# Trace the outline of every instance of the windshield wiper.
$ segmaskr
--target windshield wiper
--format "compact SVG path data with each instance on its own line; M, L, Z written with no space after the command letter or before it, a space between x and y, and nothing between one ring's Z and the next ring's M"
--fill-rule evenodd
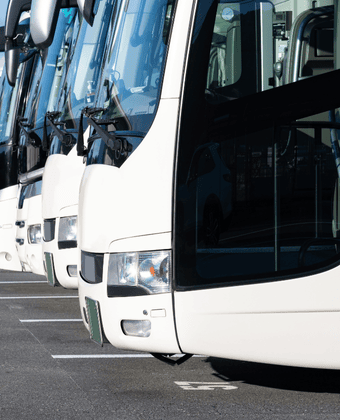
M119 159L122 155L126 155L132 151L133 147L125 138L121 138L116 136L115 132L109 132L99 126L102 125L114 125L115 120L111 119L100 119L94 118L94 115L106 110L102 108L93 108L87 107L82 110L81 115L79 126L78 138L77 145L77 152L78 156L84 156L84 152L85 150L84 146L83 131L83 116L87 117L89 124L94 128L96 132L101 138L107 146L109 148L115 152L116 159Z
M17 117L17 122L24 134L29 144L36 148L40 147L41 145L41 140L39 136L32 130L27 131L27 128L32 128L32 124L28 123L27 122L27 118L21 117Z
M61 125L65 126L65 122L59 121L61 122L55 122L56 118L57 118L62 114L59 112L46 112L44 121L43 138L43 150L48 152L49 147L47 139L48 139L47 130L47 123L52 129L52 130L58 139L67 146L71 146L73 141L73 136L64 130L57 127Z

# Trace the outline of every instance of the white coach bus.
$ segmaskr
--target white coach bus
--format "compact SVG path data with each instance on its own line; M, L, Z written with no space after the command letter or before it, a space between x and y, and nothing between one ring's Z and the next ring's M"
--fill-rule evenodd
M82 111L93 128L86 153L87 164L80 189L78 229L79 267L79 297L82 314L93 339L101 343L106 339L118 348L150 352L165 360L172 354L198 354L276 364L340 369L340 344L336 326L340 323L339 276L339 145L338 138L340 97L336 88L339 80L339 1L118 0L119 18L112 39L95 107Z
M3 71L2 82L2 93L0 107L0 268L8 270L21 271L22 269L15 245L16 215L18 190L17 177L18 166L17 153L18 137L17 116L22 114L25 110L27 99L29 81L32 74L34 58L31 54L22 54L21 50L29 40L29 22L28 13L30 6L30 0L11 0L8 4L6 15L6 25L2 28L3 38L0 50L5 51L6 61ZM19 58L22 63L19 65Z
M77 269L77 223L79 188L81 180L85 167L83 156L78 156L76 146L82 109L86 106L91 106L94 99L97 83L102 71L101 63L103 58L108 35L111 28L110 22L113 11L114 0L104 0L98 3L95 17L89 19L85 12L85 18L89 20L92 26L81 17L84 12L80 4L79 11L79 18L82 23L77 37L74 41L68 72L63 84L56 112L47 114L46 119L49 126L52 130L47 146L49 156L46 162L44 170L42 192L42 214L44 221L44 229L42 245L48 282L52 285L67 288L78 288ZM32 21L32 30L43 33L41 26L42 20ZM35 1L35 8L45 8L45 0Z
M37 54L34 74L30 83L26 111L18 120L20 131L18 150L18 179L21 188L18 201L16 243L18 253L23 269L41 275L45 275L42 253L42 203L41 199L42 177L47 156L43 146L45 130L44 124L46 111L54 112L65 68L66 59L69 49L69 40L72 36L73 28L77 10L68 8L60 10L60 17L56 26L56 34L50 46L39 49L40 54ZM32 3L32 15L34 11Z

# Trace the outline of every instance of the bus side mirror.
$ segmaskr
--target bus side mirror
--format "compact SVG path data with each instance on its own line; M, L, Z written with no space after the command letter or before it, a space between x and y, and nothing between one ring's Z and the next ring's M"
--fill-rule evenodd
M28 52L31 48L30 45L26 44L28 36L29 26L29 20L25 19L21 24L17 26L14 38L10 38L4 35L4 41L5 63L6 71L8 82L11 86L14 86L16 81L17 71L19 65L20 59L20 54L24 51ZM6 26L4 32L6 35ZM0 40L0 46L1 44L1 38Z
M48 48L52 44L58 19L60 9L63 8L77 7L77 0L32 0L32 4L30 25L31 35L34 43L38 48L43 49Z
M93 26L93 24L94 18L97 12L98 6L98 2L95 1L97 0L77 0L80 13L82 14L87 23L91 26ZM96 4L96 8L95 10L95 6Z
M42 49L50 46L53 40L58 18L58 13L60 8L61 0L32 0L32 6L30 24L31 35L34 43L37 47Z
M5 31L5 35L6 39L14 40L17 35L18 26L20 18L23 12L31 10L31 0L10 0L8 4L6 18Z
M6 15L6 21L4 29L4 42L3 51L5 51L5 64L8 81L11 86L14 86L16 81L17 71L19 65L20 49L26 44L24 44L28 29L28 21L26 20L19 25L20 18L25 19L22 14L30 10L31 8L31 0L9 0Z
M19 64L20 50L16 49L10 49L6 51L5 52L5 61L6 71L8 82L11 86L15 86L17 76L17 72Z

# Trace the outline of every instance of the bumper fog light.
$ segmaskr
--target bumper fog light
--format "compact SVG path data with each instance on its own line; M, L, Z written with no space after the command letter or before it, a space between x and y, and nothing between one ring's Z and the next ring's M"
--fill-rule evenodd
M123 320L121 323L122 330L125 335L139 337L149 337L151 333L151 322L146 320Z
M77 277L77 265L70 265L68 266L67 267L67 271L69 276L72 277Z

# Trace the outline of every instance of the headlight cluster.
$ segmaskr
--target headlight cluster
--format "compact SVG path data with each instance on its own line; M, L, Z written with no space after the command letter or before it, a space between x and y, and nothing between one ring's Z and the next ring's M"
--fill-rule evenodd
M60 218L58 238L58 249L72 248L77 246L77 216L72 216L70 217L64 217Z
M143 252L125 253L111 254L109 259L108 280L108 286L132 286L142 288L152 294L170 292L171 262L171 255L170 251L155 251L153 252Z
M39 224L35 224L37 225L32 225L28 227L27 233L28 237L28 242L31 244L38 244L42 242L42 238L41 225Z

